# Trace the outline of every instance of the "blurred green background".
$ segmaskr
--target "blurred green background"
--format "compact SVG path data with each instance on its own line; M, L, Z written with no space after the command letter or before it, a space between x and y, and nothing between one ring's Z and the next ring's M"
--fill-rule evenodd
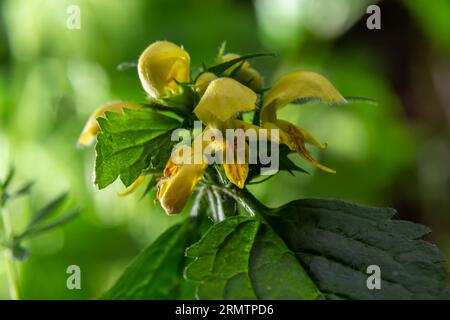
M12 163L17 169L17 185L28 180L36 181L32 195L10 203L8 209L13 217L14 228L20 231L30 214L63 191L70 191L71 204L83 207L81 216L63 227L29 241L26 245L32 256L20 265L22 298L93 299L108 288L132 258L169 226L186 216L168 217L154 201L154 194L139 201L140 191L128 197L119 197L115 194L123 189L119 182L100 192L92 184L94 149L77 150L76 140L89 114L99 105L115 99L143 102L145 98L135 70L117 71L117 64L126 61L135 61L146 46L156 40L168 40L182 45L191 55L192 65L211 64L221 42L226 39L228 51L244 54L265 51L276 52L276 58L262 58L253 62L270 84L286 71L311 70L325 74L345 96L369 97L378 100L378 107L356 103L346 106L332 107L315 104L287 107L283 116L306 128L330 146L327 150L315 155L326 165L337 170L336 176L320 172L293 156L294 161L313 172L310 176L299 174L295 177L282 173L265 184L250 187L265 204L278 205L299 197L341 198L369 205L396 207L400 217L425 224L434 230L430 240L437 244L450 256L450 18L450 2L446 0L378 1L381 11L381 30L368 30L366 8L377 1L353 0L256 0L252 1L98 0L0 0L0 177L4 176ZM66 268L73 263L81 267L82 290L68 290ZM81 9L81 28L71 30L66 27L67 9L72 3ZM6 275L2 255L0 261L0 299L8 298Z

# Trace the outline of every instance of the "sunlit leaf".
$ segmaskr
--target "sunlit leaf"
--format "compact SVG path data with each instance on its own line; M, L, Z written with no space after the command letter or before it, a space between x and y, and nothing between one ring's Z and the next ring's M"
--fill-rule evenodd
M319 292L294 255L285 245L281 239L273 232L269 226L254 218L235 216L214 225L199 242L188 248L187 255L196 259L186 270L186 278L198 282L197 295L199 299L315 299L319 297Z
M95 182L101 190L113 182L118 176L123 174L122 180L127 187L140 175L142 171L149 166L152 158L158 153L157 151L162 148L161 139L167 140L164 134L180 124L176 119L148 110L131 110L127 109L122 113L118 113L106 112L106 118L99 118L98 121L102 131L98 137L98 141L96 147L97 154L95 164Z

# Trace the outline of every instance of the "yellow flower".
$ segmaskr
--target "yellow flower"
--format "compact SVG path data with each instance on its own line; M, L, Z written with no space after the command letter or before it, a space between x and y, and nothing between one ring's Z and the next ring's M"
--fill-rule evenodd
M191 160L189 164L184 162L177 164L170 158L165 167L162 178L158 181L157 188L157 197L167 214L172 214L179 213L183 208L193 192L196 185L202 177L207 165L203 157L201 163L195 163L194 159L195 155L190 147L184 145L185 149L181 150L176 150L173 152L181 153L182 156L183 151L189 152L189 156ZM201 139L201 135L200 135L195 139Z
M165 211L169 214L177 213L181 211L194 190L195 186L202 177L207 165L203 155L203 149L207 146L211 146L214 152L225 152L227 147L226 142L218 143L204 141L203 136L206 131L210 129L217 129L222 130L229 127L233 121L233 117L239 112L250 111L254 109L257 98L256 94L251 90L238 82L230 78L220 78L212 80L213 78L208 75L205 81L209 83L194 111L196 115L206 126L205 131L196 137L193 143L194 146L200 145L202 150L193 150L193 148L187 146L183 146L184 150L176 149L174 154L189 152L188 158L192 161L188 163L182 162L176 165L171 156L167 163L162 177L158 183L158 190L157 197ZM224 170L230 182L243 189L248 173L248 163L224 163ZM199 157L194 154L194 151L201 153ZM195 162L200 159L200 163Z
M121 112L125 108L136 109L140 107L139 105L134 103L120 102L109 103L101 106L92 113L88 119L80 135L78 140L78 144L82 146L86 146L91 144L99 132L100 128L98 123L97 118L104 116L106 111L117 112Z
M177 83L181 83L190 82L190 56L184 49L170 42L164 41L157 41L147 47L141 55L138 62L138 72L143 88L151 98L156 98L170 94L180 94L182 89Z
M230 78L221 78L211 81L200 101L194 110L195 115L206 125L221 130L228 128L234 128L235 121L234 117L237 113L250 111L254 110L257 99L257 95L247 87ZM248 163L238 163L235 161L232 163L224 163L223 165L226 176L231 182L240 188L243 188L248 174ZM224 152L228 147L224 141L220 151ZM235 153L238 151L234 148Z
M218 78L216 75L210 72L205 72L200 75L196 81L195 86L196 92L199 94L200 98L204 94L210 83L212 81Z
M245 154L246 158L245 158L243 163L239 163L237 158L238 150L236 142L234 145L234 161L231 163L224 162L223 165L224 171L229 181L241 189L243 189L249 172L248 159L248 151L249 149L247 143L245 145ZM227 147L229 147L228 142L225 142L223 151L226 152Z
M229 120L239 112L243 112L252 111L255 107L257 96L253 91L236 81L230 78L218 78L218 79L211 81L202 97L194 110L195 115L206 125L210 125L216 128L222 129L228 120Z
M277 119L277 112L293 101L311 98L319 99L328 103L343 103L347 101L344 98L327 79L317 73L309 72L293 72L282 77L269 91L265 99L261 112L261 116L262 126L269 129L280 129L280 142L288 145L291 150L295 150L298 154L317 167L323 170L331 173L335 173L335 171L322 165L315 160L313 158L306 148L305 143L310 144L322 149L326 147L305 130L287 121Z

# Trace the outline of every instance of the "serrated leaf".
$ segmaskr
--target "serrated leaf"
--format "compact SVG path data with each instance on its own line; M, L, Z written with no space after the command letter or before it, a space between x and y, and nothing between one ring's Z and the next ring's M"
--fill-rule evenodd
M437 247L420 239L429 232L429 228L409 222L390 219L395 213L394 209L371 208L340 201L304 199L291 202L269 215L267 219L277 233L283 238L290 249L294 251L321 291L327 294L329 298L364 299L417 299L450 298L450 290L444 279L447 274L441 263L444 259ZM366 283L369 276L366 271L369 265L378 265L381 270L381 290L369 290Z
M161 147L158 138L179 125L179 121L173 118L145 109L137 110L125 109L123 113L106 112L106 118L97 118L101 129L96 146L95 177L95 182L101 190L116 180L119 175L123 174L123 181L127 187L140 175L141 171L147 167L155 150Z
M197 295L199 299L315 299L319 296L319 292L298 261L281 240L267 225L254 218L238 216L234 216L214 225L203 237L200 241L189 248L186 254L196 259L187 268L185 274L188 279L198 282Z
M185 247L198 239L199 225L196 219L188 219L182 223L176 224L163 233L159 238L140 253L137 257L127 268L111 289L104 294L100 299L130 299L134 300L143 299L164 299L187 298L193 298L193 284L188 282L183 279L182 274L186 260L184 253Z

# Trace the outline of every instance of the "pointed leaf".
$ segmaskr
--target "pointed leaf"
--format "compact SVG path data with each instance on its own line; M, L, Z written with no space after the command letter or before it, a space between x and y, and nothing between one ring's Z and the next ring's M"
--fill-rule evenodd
M98 141L96 147L97 154L95 164L95 182L101 190L116 180L118 176L123 174L122 180L127 187L139 176L144 169L148 167L152 159L155 155L155 151L161 148L160 139L165 139L164 134L179 125L178 121L167 116L148 110L137 110L125 109L123 113L106 112L106 118L97 118L102 131L98 137Z
M318 299L319 293L315 286L291 251L290 252L281 239L272 231L270 227L257 219L239 216L234 216L214 225L199 242L188 248L187 255L196 259L187 268L185 274L188 279L198 282L197 296L201 299Z
M272 53L258 53L254 54L251 54L242 56L238 58L222 63L218 64L207 69L206 72L211 72L219 76L221 75L228 69L236 64L252 58L266 56L274 56L274 54Z
M55 212L62 204L66 199L68 194L67 193L63 193L39 210L32 218L28 225L28 229L32 228L44 219L46 218Z
M163 233L158 239L140 253L137 257L127 268L111 289L100 298L105 299L130 299L134 300L143 299L163 299L192 298L192 283L189 283L183 279L182 274L186 260L184 253L185 247L197 239L198 229L198 225L197 220L189 219L182 223L176 224Z

